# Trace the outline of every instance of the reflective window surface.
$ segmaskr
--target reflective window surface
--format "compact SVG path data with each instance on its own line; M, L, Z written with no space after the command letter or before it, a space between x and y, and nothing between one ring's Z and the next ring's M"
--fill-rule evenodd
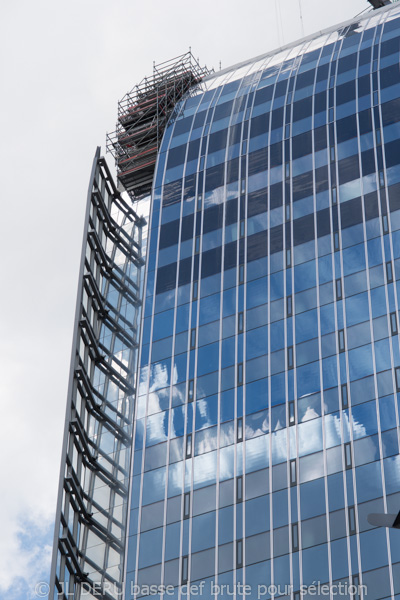
M400 363L398 297L400 277L400 8L395 5L315 38L207 78L181 105L165 134L158 160L151 213L135 431L125 597L146 597L145 585L172 585L170 598L194 598L185 585L203 586L202 598L228 598L227 591L212 595L211 585L225 585L242 597L238 584L252 585L251 598L272 598L272 583L284 598L324 597L324 592L304 591L304 586L342 583L345 598L395 598L400 592L400 536L370 527L367 514L382 511L397 513L400 508L399 420ZM367 585L354 596L350 586Z

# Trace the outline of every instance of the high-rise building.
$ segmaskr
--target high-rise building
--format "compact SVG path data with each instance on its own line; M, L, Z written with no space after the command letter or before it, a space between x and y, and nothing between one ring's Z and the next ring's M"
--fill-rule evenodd
M290 599L336 597L376 600L400 598L400 531L370 526L368 514L400 512L399 408L400 378L399 318L400 286L400 6L393 5L218 73L207 73L189 56L165 65L121 102L117 132L109 141L117 160L119 181L131 195L120 193L98 151L91 177L68 406L52 576L51 599L172 599L213 598Z

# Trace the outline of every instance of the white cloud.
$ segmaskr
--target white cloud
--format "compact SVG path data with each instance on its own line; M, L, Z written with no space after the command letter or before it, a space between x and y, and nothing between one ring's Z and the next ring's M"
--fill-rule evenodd
M2 570L0 582L0 592L7 590L7 600L28 600L36 598L39 592L45 592L48 584L51 559L53 530L52 518L45 521L38 514L35 518L24 519L22 515L18 524L18 530L11 532L11 536L4 537L0 543L0 551L3 558ZM8 544L11 539L11 546Z
M21 599L26 597L26 585L38 580L37 565L48 566L48 528L53 519L56 501L76 289L87 184L96 145L104 144L106 130L112 130L116 119L117 100L151 71L152 61L160 62L183 53L191 46L202 63L218 68L220 59L223 68L273 49L279 44L275 16L275 2L279 2L285 43L302 36L297 0L249 0L245 3L229 0L204 0L201 5L174 0L168 3L152 0L140 6L130 0L92 0L63 3L47 0L3 2L0 29L0 75L2 83L2 110L0 114L0 162L2 170L1 186L0 255L1 308L0 315L0 470L3 487L0 517L0 597L10 599L18 587ZM319 0L317 12L315 0L302 0L306 34L351 17L366 6L366 0L340 1ZM21 532L31 531L34 525L38 543L24 548L20 545Z

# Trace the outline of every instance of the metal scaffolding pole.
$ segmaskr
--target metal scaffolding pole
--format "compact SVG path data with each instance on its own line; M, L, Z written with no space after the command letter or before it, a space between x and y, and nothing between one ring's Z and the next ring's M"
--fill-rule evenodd
M118 180L134 199L150 194L158 152L166 126L179 100L211 72L207 67L201 67L190 51L183 55L154 66L152 77L146 78L130 92L125 95L118 105L118 118L116 131L107 136L107 150L111 152L116 160Z

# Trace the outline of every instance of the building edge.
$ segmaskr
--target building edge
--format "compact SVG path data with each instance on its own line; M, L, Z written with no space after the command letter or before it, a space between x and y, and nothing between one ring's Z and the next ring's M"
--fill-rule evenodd
M97 164L101 154L101 148L99 145L96 149L92 164L88 187L83 232L77 291L75 306L74 322L71 351L70 366L68 382L67 400L61 457L59 481L57 495L56 513L54 529L53 544L50 577L50 583L49 600L54 596L59 534L61 519L61 510L63 495L63 489L68 442L68 433L71 411L74 376L74 368L79 327L79 312L83 288L83 278L89 221L91 197Z
M124 541L128 507L127 500L135 387L138 321L140 310L141 269L144 263L141 257L141 230L144 224L117 189L99 146L95 154L89 184L79 276L71 361L56 517L49 594L50 598L81 597L81 592L96 594L97 582L101 580L103 587L112 591L103 597L111 599L120 593L125 552Z

